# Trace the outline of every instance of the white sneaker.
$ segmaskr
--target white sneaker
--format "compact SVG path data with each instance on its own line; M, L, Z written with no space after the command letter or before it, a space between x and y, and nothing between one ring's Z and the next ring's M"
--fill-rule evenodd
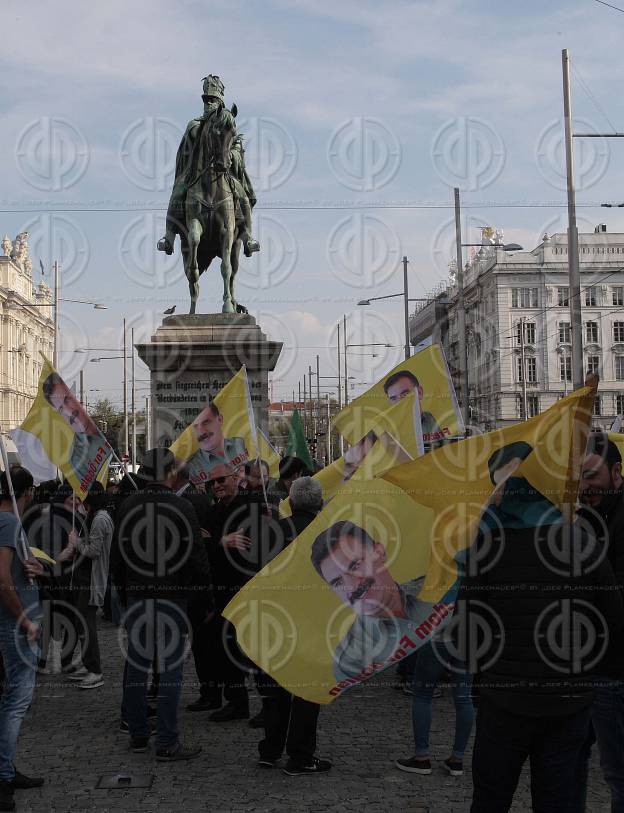
M78 683L77 687L81 689L92 689L100 687L104 685L103 674L87 673L83 680Z
M70 667L62 674L67 680L74 681L82 681L89 673L84 666L80 666L80 667L73 669Z

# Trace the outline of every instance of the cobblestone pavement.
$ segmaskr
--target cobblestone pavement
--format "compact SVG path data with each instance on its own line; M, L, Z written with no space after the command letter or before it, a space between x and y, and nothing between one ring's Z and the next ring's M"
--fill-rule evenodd
M158 764L151 753L135 755L128 752L129 737L118 730L122 660L117 641L117 629L103 622L100 635L106 683L101 689L83 691L63 683L58 676L41 676L31 711L22 729L17 764L25 773L44 773L47 785L39 790L15 792L18 812L67 813L123 811L127 813L194 811L330 811L348 809L372 811L398 810L414 813L452 813L468 810L471 796L470 763L471 742L466 759L466 772L462 778L450 778L438 765L431 776L420 777L400 772L393 765L394 758L411 756L410 698L390 686L391 675L382 683L362 687L321 711L319 730L319 755L331 759L335 766L329 774L295 778L256 768L258 731L249 729L245 720L221 724L209 723L207 713L188 713L184 707L196 694L196 679L191 658L185 663L185 682L180 715L182 738L202 744L202 757L187 763ZM434 702L431 744L435 760L446 759L451 742L453 719L452 702L447 692ZM100 775L124 772L154 775L151 789L96 790ZM587 811L597 813L609 810L608 795L594 754L592 763ZM514 813L530 810L529 780L525 771L513 809ZM252 714L259 710L259 698L253 693Z

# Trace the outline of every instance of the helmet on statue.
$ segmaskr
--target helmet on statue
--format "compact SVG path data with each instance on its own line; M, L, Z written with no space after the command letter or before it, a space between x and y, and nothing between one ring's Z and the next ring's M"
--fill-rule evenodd
M224 104L224 84L218 76L214 75L209 75L203 79L203 88L202 99L206 102L210 96L215 98Z

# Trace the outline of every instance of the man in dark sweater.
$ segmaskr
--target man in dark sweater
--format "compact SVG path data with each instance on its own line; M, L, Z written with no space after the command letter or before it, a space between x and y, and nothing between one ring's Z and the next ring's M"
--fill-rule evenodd
M473 801L470 813L503 813L510 809L524 761L530 759L533 809L553 813L571 810L578 760L589 729L593 677L611 639L621 628L623 607L612 573L593 536L578 526L552 522L552 512L546 510L543 522L532 528L495 528L480 535L468 556L465 576L453 624L471 670L479 673L480 695L473 758Z
M590 435L582 472L580 499L583 505L579 512L579 521L592 529L603 552L610 564L620 593L624 593L624 498L621 453L605 432L594 432ZM578 795L584 801L578 810L584 809L589 753L595 735L600 753L600 760L605 780L610 787L613 811L624 811L624 633L611 639L607 655L600 666L591 709L593 728L579 767L579 777L583 786Z
M263 699L265 738L259 742L259 767L274 768L285 749L289 760L282 771L291 776L325 772L332 768L331 763L315 757L317 724L320 706L296 696L279 685L267 674L260 671L257 678L258 687ZM319 482L305 476L294 480L289 493L292 515L279 521L280 541L263 565L294 541L315 518L323 507L322 488Z
M181 689L186 640L188 634L187 601L199 591L210 594L210 565L202 542L197 517L191 505L171 490L176 478L174 457L168 449L152 449L145 454L140 472L148 482L144 491L128 497L120 507L117 519L117 539L111 555L111 569L115 585L125 594L127 605L124 620L128 635L127 664L124 685L123 705L130 732L132 751L139 753L147 750L149 735L146 697L148 672L156 656L156 668L160 677L157 705L156 758L160 761L173 761L193 758L199 755L201 747L181 745L178 734L177 713Z

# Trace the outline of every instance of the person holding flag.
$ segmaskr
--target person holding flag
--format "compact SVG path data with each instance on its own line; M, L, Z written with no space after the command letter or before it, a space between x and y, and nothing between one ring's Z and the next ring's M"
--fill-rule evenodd
M14 765L18 739L22 721L32 701L39 653L38 641L41 634L41 606L36 578L43 573L43 567L30 553L21 524L21 518L33 499L34 481L29 471L21 466L3 471L0 477L0 650L6 676L0 704L0 811L15 811L14 790L42 786L44 779L26 777L15 769Z

